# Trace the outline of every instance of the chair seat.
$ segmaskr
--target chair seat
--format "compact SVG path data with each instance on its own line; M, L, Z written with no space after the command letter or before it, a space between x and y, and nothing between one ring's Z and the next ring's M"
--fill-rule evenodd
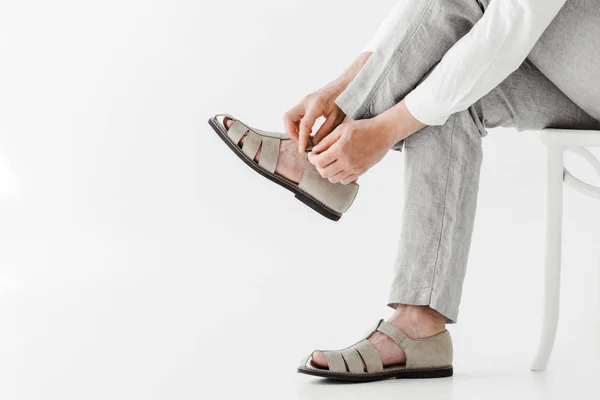
M541 139L544 144L551 145L575 146L580 147L600 147L600 131L584 130L554 129L545 129L541 131Z

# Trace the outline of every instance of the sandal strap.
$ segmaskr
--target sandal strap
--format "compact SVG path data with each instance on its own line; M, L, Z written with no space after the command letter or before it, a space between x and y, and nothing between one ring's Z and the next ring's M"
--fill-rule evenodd
M405 340L411 340L399 329L383 320L381 320L376 330L382 333L387 336L395 342L397 346L401 348L404 352L406 345Z
M249 130L243 145L242 150L251 160L255 160L254 159L260 148L262 140L261 136L252 131Z
M248 130L253 131L261 136L265 137L269 137L284 140L288 140L290 139L286 132L276 132L268 131L256 128L244 123L233 116L225 113L217 114L212 118L218 120L221 116L223 119L227 118L234 121L234 123L238 123L244 126ZM224 125L224 122L219 121L220 125Z
M261 154L259 160L259 165L271 173L275 173L275 171L279 156L280 152L280 145L281 139L274 138L270 137L262 137L262 141Z
M377 373L383 371L383 365L381 357L379 353L368 339L364 339L359 342L347 348L340 350L325 350L320 352L326 357L328 365L328 370L332 372L340 372L365 373L365 365L367 373Z
M447 330L439 334L422 339L411 339L403 332L398 328L382 320L381 320L376 331L383 333L395 342L403 351L406 357L406 368L413 368L428 367L434 365L441 366L452 365L453 353L452 343L449 332Z
M259 161L259 165L271 173L275 173L276 166L279 156L281 139L262 135L249 128L244 124L236 120L233 125L227 130L227 134L235 144L239 144L243 137L247 134L242 150L252 161L256 156L260 148L261 154Z
M359 353L354 347L350 347L341 351L342 356L346 362L349 372L354 373L364 373L364 367L362 359Z
M326 359L328 363L328 367L331 372L346 372L346 366L344 360L340 351L335 350L333 351L324 351L322 352Z
M237 119L231 115L227 113L219 113L214 116L214 118L219 119L217 118L222 117L230 119L235 121Z
M377 373L383 371L383 365L380 354L375 348L370 341L365 339L353 346L359 353L364 361L368 373Z
M232 141L237 145L241 140L243 137L249 130L246 126L238 121L235 121L233 125L227 130L227 134Z
M384 319L380 319L372 328L367 331L363 337L363 339L367 339L373 335L373 333L377 332L377 329L383 320Z

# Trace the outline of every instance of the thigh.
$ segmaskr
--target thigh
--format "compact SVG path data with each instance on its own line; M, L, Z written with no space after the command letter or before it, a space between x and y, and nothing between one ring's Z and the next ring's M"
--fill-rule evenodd
M499 85L477 102L469 109L474 118L486 128L502 127L513 127L519 130L527 130L547 128L581 129L588 130L600 129L600 121L591 116L570 98L538 69L527 60Z
M545 128L579 129L584 130L600 130L600 121L590 115L564 93L527 59L521 66L490 92L466 110L454 115L461 115L455 122L464 129L466 125L470 126L469 132L471 137L469 142L476 145L473 135L487 136L487 128L510 127L519 130L537 130ZM430 132L426 135L439 135L435 129L440 127L434 126L424 128L418 134L414 134L396 144L392 149L400 151L410 146L410 142L419 143L415 137L427 136L422 132Z
M337 105L349 116L354 119L370 118L383 112L402 100L433 68L456 42L471 30L473 26L483 15L482 5L474 0L405 0L402 7L394 14L394 27L384 38L349 86L336 100Z
M539 70L576 104L596 119L600 119L600 5L597 0L568 0L563 8L544 33L531 52L528 58Z

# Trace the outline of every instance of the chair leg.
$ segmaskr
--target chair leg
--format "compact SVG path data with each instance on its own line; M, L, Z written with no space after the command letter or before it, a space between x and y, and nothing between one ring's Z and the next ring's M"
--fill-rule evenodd
M559 309L561 257L562 221L563 198L564 150L563 146L549 146L547 157L547 196L545 278L545 295L542 332L538 352L531 367L532 371L545 371L554 345L559 314Z

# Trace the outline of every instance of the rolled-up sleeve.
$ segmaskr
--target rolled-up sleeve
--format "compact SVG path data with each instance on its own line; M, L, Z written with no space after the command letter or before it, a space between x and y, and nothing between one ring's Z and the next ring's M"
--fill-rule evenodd
M482 17L467 34L463 37L449 50L427 78L405 97L406 107L416 119L427 125L443 125L452 114L467 109L499 84L520 66L545 30L563 6L567 0L493 0Z

